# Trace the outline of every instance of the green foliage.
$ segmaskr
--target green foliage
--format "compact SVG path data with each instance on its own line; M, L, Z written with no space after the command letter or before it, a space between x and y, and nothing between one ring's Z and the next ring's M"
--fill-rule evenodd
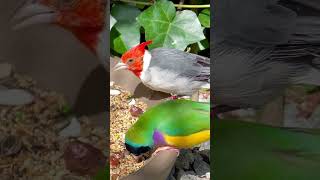
M207 28L210 28L210 9L205 9L202 11L201 12L198 17L201 23L201 25Z
M151 40L154 42L148 47L151 49L158 47L168 47L183 50L190 44L195 43L205 38L201 25L195 13L189 10L184 10L177 13L173 3L168 1L163 0L159 1L139 15L138 22L144 27L147 40Z
M202 9L196 8L196 4L188 9L177 9L172 1L164 0L155 1L155 3L150 5L151 1L142 0L138 2L146 2L150 4L145 5L134 2L119 2L113 1L111 9L110 26L111 30L110 35L110 43L113 54L119 56L134 46L140 43L149 40L153 40L152 44L148 46L151 49L159 47L166 47L184 50L188 47L188 50L193 53L197 53L200 51L204 51L209 49L209 44L208 40L210 31L205 31L206 28L210 28L210 9ZM184 3L194 4L195 2L188 0ZM203 55L209 56L209 52Z
M111 14L116 21L114 24L114 26L111 30L111 48L118 53L122 54L123 53L134 46L140 43L140 26L136 20L136 17L140 14L140 10L136 7L128 5L120 4L118 4L113 6L111 10Z
M113 26L114 26L117 21L113 16L110 16L110 30L111 30Z

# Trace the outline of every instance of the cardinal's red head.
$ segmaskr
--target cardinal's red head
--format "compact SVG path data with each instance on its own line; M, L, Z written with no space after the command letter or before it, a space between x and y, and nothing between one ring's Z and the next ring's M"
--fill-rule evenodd
M99 36L105 27L106 0L27 0L18 10L13 18L13 21L18 22L15 26L15 29L21 28L32 25L37 24L54 24L64 28L70 31L93 52L97 54L97 50L99 41Z
M121 60L123 62L120 62L114 67L115 71L122 69L127 69L133 72L136 76L140 77L141 73L143 70L146 52L147 52L145 49L146 46L152 43L152 41L146 41L148 42L144 42L132 48L122 55ZM150 60L149 58L148 61Z

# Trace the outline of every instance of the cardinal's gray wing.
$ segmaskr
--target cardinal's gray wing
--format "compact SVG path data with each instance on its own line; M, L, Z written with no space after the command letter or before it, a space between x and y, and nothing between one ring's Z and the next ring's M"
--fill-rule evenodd
M169 48L155 48L151 52L152 59L150 63L150 67L156 67L179 74L181 76L191 78L197 81L210 82L210 60L209 58L194 54L185 52L177 49Z

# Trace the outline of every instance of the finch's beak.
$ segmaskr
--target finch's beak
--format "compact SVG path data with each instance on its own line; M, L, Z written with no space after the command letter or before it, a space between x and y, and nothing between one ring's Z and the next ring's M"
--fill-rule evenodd
M120 62L114 66L113 71L116 71L124 69L128 69L128 66L124 63Z
M29 0L25 2L22 6L18 8L11 20L11 21L14 25L13 28L14 30L21 29L25 27L26 27L37 24L48 24L53 23L57 20L58 13L56 12L52 9L46 6L36 2L33 2Z

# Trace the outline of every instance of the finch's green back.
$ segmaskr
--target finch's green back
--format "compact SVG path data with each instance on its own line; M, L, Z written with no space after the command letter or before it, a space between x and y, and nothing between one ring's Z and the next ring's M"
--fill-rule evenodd
M156 129L168 135L173 136L183 136L210 129L210 104L206 103L196 102L188 100L178 99L180 100L172 100L164 102L149 109L143 114L141 115L139 119L128 131L126 135L126 139L132 143L130 144L150 145L150 143L153 139L152 138L153 133Z
M183 136L188 135L205 130L210 130L210 104L206 103L197 102L188 100L178 99L180 100L168 101L162 104L151 109L143 115L145 119L149 119L146 121L152 121L153 127L171 136Z

